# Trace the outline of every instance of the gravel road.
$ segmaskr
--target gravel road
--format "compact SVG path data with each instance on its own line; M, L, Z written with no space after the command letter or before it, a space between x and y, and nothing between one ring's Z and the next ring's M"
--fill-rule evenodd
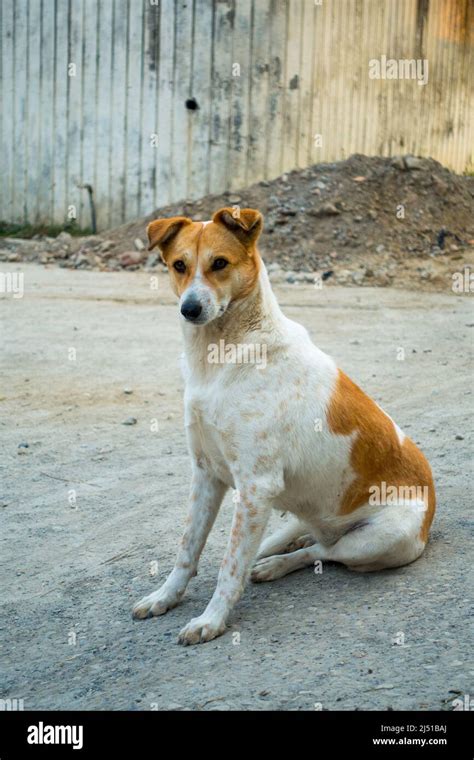
M2 335L1 432L2 442L0 518L3 542L1 555L0 698L23 698L25 709L191 709L195 710L450 709L456 696L474 693L469 597L472 586L468 512L472 504L472 356L474 319L471 296L386 289L327 287L320 291L308 285L281 286L276 290L286 313L304 324L320 347L333 355L341 367L385 408L426 453L434 470L438 494L438 510L430 543L423 557L411 566L363 576L328 562L319 576L309 568L268 584L250 585L231 617L229 633L205 645L185 648L175 644L180 627L203 610L212 593L230 522L232 505L229 493L183 604L163 617L135 623L130 616L133 602L162 582L171 568L184 519L190 471L182 423L182 384L178 367L181 339L176 308L164 274L155 282L147 272L104 273L41 267L23 264L24 298L1 294ZM5 264L2 271L15 271L17 265Z

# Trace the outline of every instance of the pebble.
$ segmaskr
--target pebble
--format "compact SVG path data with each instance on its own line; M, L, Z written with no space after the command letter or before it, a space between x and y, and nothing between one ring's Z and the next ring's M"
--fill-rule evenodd
M404 157L405 167L409 170L419 170L424 168L424 160L421 158L409 155Z
M121 264L125 267L136 265L140 264L143 258L143 252L137 251L128 251L121 254L119 258Z
M324 203L320 208L316 209L311 209L308 213L313 216L329 216L338 215L342 212L332 203Z
M137 419L134 417L128 417L128 418L124 420L121 424L126 425L133 425L137 424Z
M391 166L401 170L405 170L406 168L403 156L396 156L392 159L391 164Z
M133 389L129 388L130 387L125 387L123 390L124 394L129 395L133 393Z
M115 245L114 241L109 240L105 240L99 247L99 252L101 253L105 253L111 250Z

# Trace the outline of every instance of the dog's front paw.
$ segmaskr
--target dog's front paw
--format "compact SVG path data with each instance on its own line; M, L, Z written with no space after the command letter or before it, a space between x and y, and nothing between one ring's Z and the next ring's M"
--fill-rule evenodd
M178 638L178 643L185 645L189 645L207 642L221 635L227 629L224 620L201 615L201 616L193 619L180 631Z
M134 605L131 616L135 619L143 619L164 614L178 604L181 598L181 594L161 588L149 595L144 597Z

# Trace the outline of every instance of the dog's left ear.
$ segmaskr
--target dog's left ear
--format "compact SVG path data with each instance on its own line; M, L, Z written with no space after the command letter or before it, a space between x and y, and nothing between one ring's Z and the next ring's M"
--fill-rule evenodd
M213 222L222 224L233 234L238 238L241 243L247 247L252 246L257 240L263 228L263 216L258 210L252 209L248 209L230 208L226 207L217 211L213 217Z
M148 250L152 250L158 244L163 256L167 246L183 227L191 223L191 219L177 216L166 219L161 219L155 220L148 224L147 228L147 232L149 244Z

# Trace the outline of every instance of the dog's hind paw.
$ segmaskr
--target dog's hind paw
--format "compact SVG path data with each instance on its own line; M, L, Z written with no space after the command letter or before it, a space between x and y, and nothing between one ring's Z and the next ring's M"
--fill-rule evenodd
M275 555L260 559L254 566L251 573L251 580L254 582L264 582L274 580L287 574L288 570L287 555Z

